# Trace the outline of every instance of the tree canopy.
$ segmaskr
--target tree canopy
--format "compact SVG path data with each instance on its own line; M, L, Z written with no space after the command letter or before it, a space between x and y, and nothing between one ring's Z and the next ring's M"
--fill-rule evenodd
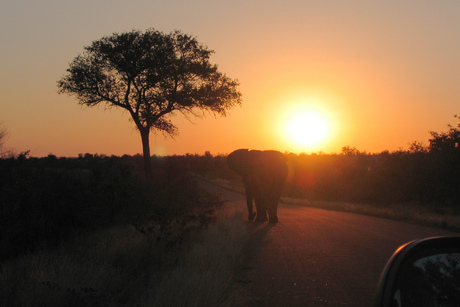
M177 127L170 121L170 116L175 112L200 116L207 112L224 116L229 109L241 103L241 94L237 89L239 83L219 71L217 65L210 64L210 57L214 52L198 42L195 37L176 31L166 34L152 28L144 32L135 31L107 36L95 41L71 62L66 74L58 82L59 93L65 93L76 96L80 105L93 106L103 103L110 107L119 107L128 111L141 134L147 179L151 178L150 161L149 132L157 130L172 136L177 134Z

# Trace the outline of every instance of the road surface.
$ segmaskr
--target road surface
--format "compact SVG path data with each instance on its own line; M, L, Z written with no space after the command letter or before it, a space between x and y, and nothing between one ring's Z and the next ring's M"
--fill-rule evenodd
M242 268L245 284L244 295L247 299L247 306L372 306L380 275L387 261L399 246L412 240L431 236L460 235L454 232L357 214L324 210L315 208L281 204L278 211L279 219L278 224L260 223L248 223L249 232L248 257ZM220 193L221 197L227 201L226 206L232 210L246 210L244 195L231 192L214 187L214 192Z

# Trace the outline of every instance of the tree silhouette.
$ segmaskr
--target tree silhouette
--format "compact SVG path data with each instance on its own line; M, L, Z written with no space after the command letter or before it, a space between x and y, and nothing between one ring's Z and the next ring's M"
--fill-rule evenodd
M458 204L460 199L460 179L459 175L460 171L460 123L455 127L448 124L448 131L444 132L430 132L432 137L429 141L430 143L429 147L432 160L433 161L434 177L437 182L439 196L443 198L443 204ZM455 117L460 120L458 116Z
M3 146L6 140L8 133L5 127L4 128L2 123L0 123L0 156L2 153Z
M2 122L0 122L0 158L12 157L14 154L13 150L9 150L4 146L6 141L7 141L9 134L9 132Z
M93 106L104 103L109 107L115 106L127 110L140 133L142 141L145 172L147 182L151 183L153 179L150 157L149 135L153 129L171 136L177 135L177 127L168 119L175 111L199 117L206 111L224 116L227 110L241 103L241 93L237 91L238 81L231 79L219 71L217 65L212 65L209 60L213 51L198 42L195 38L177 31L167 34L151 29L144 32L134 31L104 37L84 48L84 53L78 56L71 62L66 75L58 81L58 92L76 96L80 105Z

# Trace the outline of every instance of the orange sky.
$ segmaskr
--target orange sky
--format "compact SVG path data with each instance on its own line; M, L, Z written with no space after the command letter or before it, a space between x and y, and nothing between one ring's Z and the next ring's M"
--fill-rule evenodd
M152 153L164 155L192 153L228 153L237 148L274 149L295 152L340 152L343 146L352 146L368 153L407 148L410 141L428 141L430 131L444 131L449 123L456 124L455 114L459 113L460 91L460 1L384 1L250 1L245 0L223 1L154 1L144 0L122 1L37 1L17 0L0 3L0 32L2 39L0 50L0 120L10 133L6 146L19 152L31 149L32 156L76 156L80 153L133 154L141 152L141 140L128 115L115 109L105 110L103 106L89 109L78 106L74 98L57 94L56 81L63 76L71 60L94 40L116 32L153 28L166 32L176 29L197 36L198 40L216 52L212 59L229 77L240 79L243 105L232 110L226 118L209 116L190 122L178 114L173 121L178 125L180 135L174 140L158 135L151 142ZM319 110L330 124L328 138L317 146L298 146L288 138L285 127L290 117L305 108Z

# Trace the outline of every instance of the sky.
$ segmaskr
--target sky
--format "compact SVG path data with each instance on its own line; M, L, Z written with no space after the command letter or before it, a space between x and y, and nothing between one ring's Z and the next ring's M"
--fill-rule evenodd
M159 1L149 0L40 0L5 0L0 3L0 123L9 131L5 146L19 152L30 150L31 156L76 156L81 153L113 155L142 153L140 137L127 113L102 106L91 108L80 107L74 97L58 94L56 82L65 74L70 62L94 41L111 34L153 28L167 33L178 30L194 36L215 53L210 59L228 76L239 81L243 104L229 111L227 117L186 118L179 114L172 119L179 129L179 136L173 139L157 134L151 137L151 154L163 155L202 154L208 151L214 154L226 154L238 148L269 149L298 153L305 152L340 153L343 146L350 146L370 153L407 149L410 143L416 141L428 144L429 131L447 131L447 124L457 125L456 115L460 113L460 1L385 1L231 0ZM317 141L305 139L311 133L316 134ZM304 132L292 135L291 130ZM298 114L310 114L302 119Z

